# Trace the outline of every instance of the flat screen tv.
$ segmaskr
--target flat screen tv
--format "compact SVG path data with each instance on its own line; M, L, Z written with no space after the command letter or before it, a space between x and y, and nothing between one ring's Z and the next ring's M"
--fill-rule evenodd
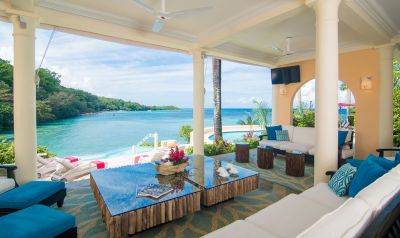
M300 67L301 66L298 65L294 66L278 68L271 69L271 78L272 84L288 84L293 83L300 82Z

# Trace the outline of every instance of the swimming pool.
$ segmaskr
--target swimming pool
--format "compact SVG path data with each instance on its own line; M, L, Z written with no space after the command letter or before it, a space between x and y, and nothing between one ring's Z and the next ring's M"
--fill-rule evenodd
M223 139L226 141L233 142L236 140L243 139L243 137L250 131L230 131L228 132L223 132ZM259 135L263 134L263 131L259 130L254 130L254 135L252 136L256 137ZM214 135L212 135L207 138L212 141L214 140Z

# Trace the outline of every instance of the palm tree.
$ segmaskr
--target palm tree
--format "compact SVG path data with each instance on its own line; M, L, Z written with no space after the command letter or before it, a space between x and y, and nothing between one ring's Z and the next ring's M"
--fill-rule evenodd
M257 119L253 118L251 114L249 113L246 117L246 118L242 120L242 119L237 122L240 125L254 125L259 124L259 121Z
M219 59L213 58L213 85L214 113L214 141L217 142L223 139L222 134L222 128L221 107L221 60Z
M253 99L253 102L256 106L257 107L253 109L253 113L255 117L255 121L259 124L261 128L264 128L269 124L268 119L269 109L268 105L265 102L261 100Z

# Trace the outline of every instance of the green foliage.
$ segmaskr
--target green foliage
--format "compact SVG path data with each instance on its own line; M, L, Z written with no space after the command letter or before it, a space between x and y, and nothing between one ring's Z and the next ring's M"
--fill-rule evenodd
M261 128L265 128L268 124L269 125L268 119L269 109L268 105L263 101L261 100L253 99L253 103L255 104L256 108L253 109L253 113L256 121L257 121Z
M152 142L144 141L144 142L140 144L140 146L145 147L154 147L154 142ZM159 141L158 146L160 146L160 142Z
M5 140L1 140L3 141L0 141L0 164L11 164L15 162L14 159L15 155L14 154L14 143L12 142L6 142Z
M37 71L40 78L40 84L37 90L36 96L37 112L37 122L43 122L65 118L72 117L87 113L92 113L101 111L122 110L130 111L149 110L174 110L178 108L171 106L160 107L156 106L147 106L132 102L109 98L99 97L84 91L61 86L61 76L56 73L42 68ZM0 59L0 130L11 130L13 127L13 66L7 61Z
M178 136L185 139L188 142L190 142L190 134L193 130L193 128L189 125L183 125L180 129Z
M315 112L309 109L306 108L301 111L296 109L293 110L293 125L299 127L314 127L315 125Z
M244 138L243 141L249 143L250 150L251 149L253 149L258 147L259 145L259 140L255 138Z
M400 89L400 61L396 60L394 60L393 63L393 78L394 88L398 89L399 87Z
M14 164L15 162L15 157L14 148L15 150L14 142L8 141L1 138L0 139L0 164ZM45 158L53 157L57 155L54 154L49 152L47 147L38 145L40 146L37 146L37 153L44 153L46 154Z
M235 145L224 141L222 140L218 141L220 142L215 142L212 144L205 144L204 147L204 154L207 156L211 156L228 153L231 153L235 151Z
M394 113L393 111L394 117L394 121L393 130L394 128L393 134L393 138L394 146L399 147L400 147L400 88L396 88L395 90L394 88L394 96L393 100L394 106Z
M188 155L192 155L193 153L193 147L191 146L187 147L185 150L185 154Z

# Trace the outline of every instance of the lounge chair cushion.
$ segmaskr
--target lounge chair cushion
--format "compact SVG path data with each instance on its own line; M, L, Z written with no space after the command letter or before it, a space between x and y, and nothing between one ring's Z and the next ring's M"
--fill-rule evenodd
M235 238L244 238L242 237L251 238L259 238L264 237L273 238L277 237L277 236L271 233L261 229L255 225L242 220L237 220L229 225L210 233L205 236L202 237L205 238L220 238L224 237Z
M1 237L23 238L27 237L36 238L52 238L74 227L75 227L75 217L64 212L41 205L35 205L30 207L2 217L0 217L0 223Z
M372 218L371 210L367 204L361 200L354 198L348 200L341 206L337 209L332 212L327 214L307 229L300 234L297 238L317 238L321 237L342 238L347 238L360 237L360 236L370 222Z
M341 206L348 198L347 196L341 197L337 196L329 187L327 183L319 183L311 188L306 190L299 195L307 198L327 207L330 207L331 209L335 209Z
M278 202L274 203L244 220L253 224L265 231L274 234L279 237L295 237L318 220L324 215L333 210L332 208L324 206L305 197L293 194L290 194Z
M33 205L38 203L51 196L57 192L65 189L65 182L41 181L33 181L22 185L16 188L4 193L0 195L0 208L21 209L26 208Z

